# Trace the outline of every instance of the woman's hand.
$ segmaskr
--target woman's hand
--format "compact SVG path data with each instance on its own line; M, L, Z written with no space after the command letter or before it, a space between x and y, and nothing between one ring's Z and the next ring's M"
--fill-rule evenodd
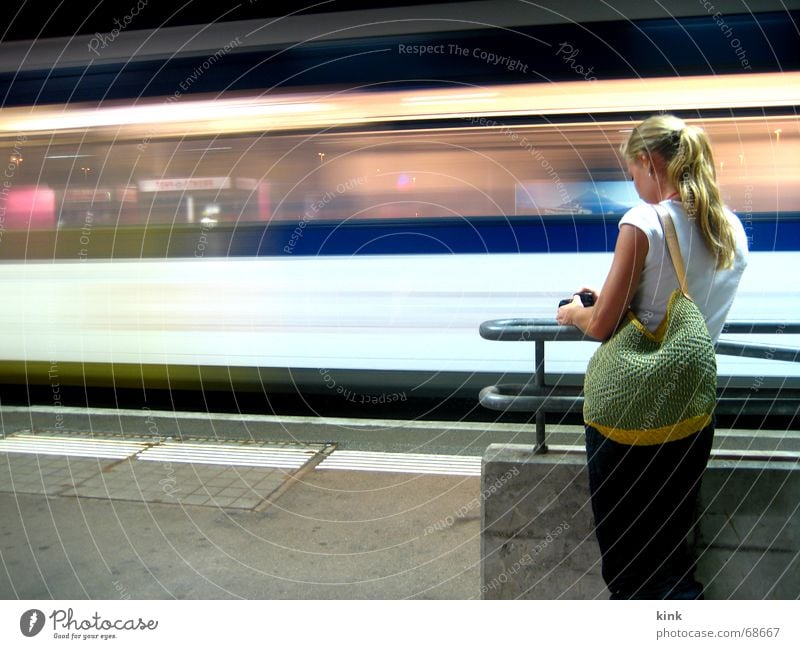
M584 286L580 288L577 292L573 293L573 298L571 302L558 309L556 317L558 324L563 325L569 325L576 326L575 317L578 312L577 309L586 309L580 297L580 293L589 293L592 297L592 303L596 304L600 293L593 288Z
M571 302L558 308L556 319L559 325L565 326L574 325L576 312L585 309L579 295L575 293Z

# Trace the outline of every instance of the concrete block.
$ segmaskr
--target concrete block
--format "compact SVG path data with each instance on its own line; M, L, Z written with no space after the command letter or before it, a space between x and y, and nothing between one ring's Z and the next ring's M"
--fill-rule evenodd
M600 575L600 557L593 530L584 455L580 453L533 455L529 446L511 445L490 445L484 457L482 481L481 596L485 599L580 599L607 598L607 591Z
M595 536L589 496L585 454L577 449L533 456L530 445L490 445L484 456L482 475L481 596L486 599L583 599L608 598L608 594L600 574L600 558ZM705 584L707 599L797 599L800 595L800 469L794 462L762 462L713 459L703 479L699 507L702 516L693 540L698 557L697 577Z
M712 461L704 477L700 500L701 517L696 540L696 549L699 557L697 575L705 585L706 595L709 599L800 599L800 472L796 464L788 462L754 462Z
M785 600L797 600L800 596L800 555L796 552L760 551L741 548L735 550L710 547L700 552L696 576L703 583L706 599L722 600L727 599L746 600L774 599Z
M492 577L481 584L481 598L486 599L606 599L608 594L599 572L599 554L592 544L565 543L570 534L567 530L564 536L556 537L553 541L526 539L504 540L498 537L487 538L484 546L488 563L492 568Z
M556 453L541 455L532 455L530 446L518 445L490 445L484 458L482 472L482 497L484 505L491 499L491 507L483 510L483 528L486 533L517 537L544 538L549 531L566 522L574 528L573 533L585 536L593 532L584 453Z
M754 462L712 461L704 477L701 493L701 508L702 516L698 543L702 546L709 545L739 549L795 552L800 546L800 470L794 462ZM724 520L726 528L721 527Z

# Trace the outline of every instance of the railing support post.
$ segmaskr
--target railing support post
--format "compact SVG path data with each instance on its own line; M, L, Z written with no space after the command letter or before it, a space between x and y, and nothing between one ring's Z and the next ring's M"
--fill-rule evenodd
M548 450L546 443L546 428L545 411L544 407L540 407L536 412L535 418L536 426L536 439L533 451L536 454L546 454ZM545 383L545 344L543 340L535 340L535 386L539 389L544 387Z

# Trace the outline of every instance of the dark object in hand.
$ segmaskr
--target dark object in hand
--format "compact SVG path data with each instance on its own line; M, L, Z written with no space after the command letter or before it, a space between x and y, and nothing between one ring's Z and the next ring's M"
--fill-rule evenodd
M577 295L579 296L584 307L594 306L594 295L589 292L581 292L573 295ZM560 307L572 302L573 298L568 298L560 301L558 306Z

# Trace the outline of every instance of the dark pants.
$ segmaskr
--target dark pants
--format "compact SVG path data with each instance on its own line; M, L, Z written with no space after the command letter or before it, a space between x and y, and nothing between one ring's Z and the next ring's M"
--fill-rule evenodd
M654 446L630 446L617 443L605 437L590 426L586 426L586 442L591 499L597 535L602 557L602 574L613 599L702 599L702 586L694 578L694 558L686 540L695 522L696 504L701 479L709 457L714 431L713 424L685 439Z

